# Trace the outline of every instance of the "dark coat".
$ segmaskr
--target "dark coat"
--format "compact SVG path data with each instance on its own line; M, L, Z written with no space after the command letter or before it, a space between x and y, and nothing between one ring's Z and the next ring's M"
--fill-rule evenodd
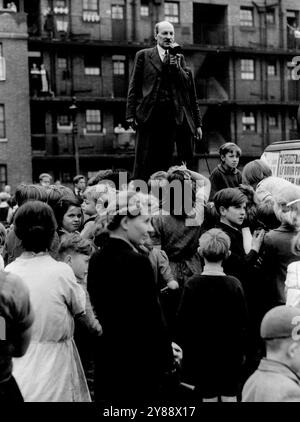
M281 226L269 232L265 235L262 247L263 257L263 270L266 298L268 309L270 309L275 306L283 305L286 301L285 292L285 283L287 272L287 268L290 263L297 261L299 261L299 257L292 253L292 247L293 241L298 233L297 231L283 224Z
M178 334L177 343L183 348L183 380L196 386L203 397L212 397L222 395L237 396L240 371L246 349L245 343L247 320L246 304L242 287L239 281L234 277L222 275L198 275L192 277L185 285L181 304L178 315Z
M162 64L156 45L154 48L143 49L136 54L134 65L129 84L127 104L126 119L135 118L138 123L144 123L149 119L157 100L161 80ZM194 82L191 70L186 67L183 55L180 55L180 66L174 77L172 85L172 95L176 111L174 116L177 116L177 123L181 124L185 115L193 134L197 127L201 126L201 121L200 110L197 102Z
M103 328L103 334L99 339L99 349L96 356L95 394L96 400L109 399L122 399L149 398L157 395L163 373L171 368L173 362L171 345L161 311L152 267L148 258L140 254L128 243L122 239L110 238L101 251L97 252L91 257L88 273L88 291L97 316Z
M234 169L234 171L230 170L226 170L220 163L212 172L209 178L211 183L210 201L213 201L214 195L219 191L225 188L230 188L228 187L234 188L239 186L242 182L242 177L241 173L238 169Z

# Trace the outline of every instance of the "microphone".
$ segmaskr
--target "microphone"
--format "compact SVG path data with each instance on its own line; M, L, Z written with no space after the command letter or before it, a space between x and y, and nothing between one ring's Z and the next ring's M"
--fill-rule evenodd
M175 55L182 53L182 48L178 43L174 43L170 46L169 50L169 54L177 56Z

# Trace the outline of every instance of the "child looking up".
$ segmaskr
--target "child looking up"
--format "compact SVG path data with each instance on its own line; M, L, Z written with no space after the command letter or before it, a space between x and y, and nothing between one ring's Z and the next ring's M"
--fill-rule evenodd
M231 142L227 142L220 147L219 152L220 159L221 163L213 170L210 176L211 188L210 196L210 200L213 200L215 193L222 189L230 187L234 188L239 186L242 182L242 177L241 173L237 168L239 163L239 159L241 155L241 150L236 144Z

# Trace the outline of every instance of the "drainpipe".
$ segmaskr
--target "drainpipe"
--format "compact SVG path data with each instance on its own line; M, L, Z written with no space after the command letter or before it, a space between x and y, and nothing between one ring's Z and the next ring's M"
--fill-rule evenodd
M137 33L136 28L137 30L136 26L137 22L136 21L136 14L137 16L136 9L137 9L136 0L132 0L131 4L132 20L131 28L132 30L132 41L136 41L137 40L136 37Z

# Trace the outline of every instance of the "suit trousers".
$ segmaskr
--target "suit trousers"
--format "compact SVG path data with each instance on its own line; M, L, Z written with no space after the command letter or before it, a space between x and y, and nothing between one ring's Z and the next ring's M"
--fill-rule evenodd
M186 162L188 167L191 166L193 157L193 141L194 135L191 130L185 117L184 118L182 124L176 124L174 107L172 103L166 101L158 104L152 112L150 117L146 123L139 124L137 130L136 142L135 159L133 175L135 179L141 179L148 181L150 175L157 171L163 170L167 171L170 166L174 164L181 164L182 161ZM174 147L175 143L177 150L177 156L175 160L173 158Z

